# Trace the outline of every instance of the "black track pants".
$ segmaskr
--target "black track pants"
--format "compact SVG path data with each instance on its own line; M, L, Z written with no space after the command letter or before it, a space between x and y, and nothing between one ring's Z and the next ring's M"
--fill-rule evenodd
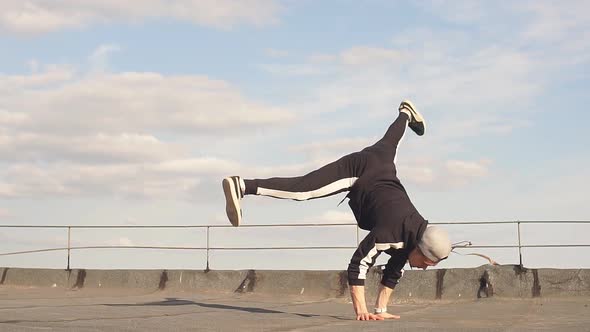
M409 117L404 113L400 113L396 120L390 125L383 138L374 144L358 152L352 153L303 176L295 177L275 177L267 179L245 179L246 188L245 195L261 195L284 199L291 199L300 201L330 196L350 190L358 178L368 170L388 164L394 165L398 145L404 135Z

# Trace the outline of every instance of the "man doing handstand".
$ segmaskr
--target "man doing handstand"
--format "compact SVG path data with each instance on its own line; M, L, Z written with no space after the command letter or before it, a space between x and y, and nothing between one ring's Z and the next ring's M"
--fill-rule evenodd
M347 271L353 305L358 320L378 320L400 317L387 313L387 305L392 292L402 275L404 265L408 262L410 266L425 269L447 258L452 248L447 232L436 226L428 226L428 222L420 215L412 203L404 187L398 178L395 164L397 149L408 125L417 135L422 136L425 130L425 120L410 101L405 100L400 103L398 117L389 127L383 137L374 144L360 151L349 154L306 175L297 177L277 177L266 179L244 179L238 176L226 177L222 182L226 203L227 216L233 226L239 226L242 218L240 200L246 195L260 195L300 201L330 196L347 191L348 203L360 228L369 231L368 235L362 240L351 258ZM378 255L383 252L391 256L384 269L373 314L368 312L365 300L364 284L368 270L375 262Z

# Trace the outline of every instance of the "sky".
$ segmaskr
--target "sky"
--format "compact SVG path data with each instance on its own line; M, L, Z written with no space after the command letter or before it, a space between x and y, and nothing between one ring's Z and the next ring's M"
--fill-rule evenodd
M377 141L395 118L400 100L411 99L427 120L426 133L422 138L408 133L398 151L398 175L421 214L431 222L476 221L553 220L563 221L552 225L523 225L523 244L587 244L590 225L563 223L572 220L590 220L590 162L587 106L590 102L590 4L586 1L466 1L154 0L121 2L112 0L0 0L0 225L228 225L220 179L229 175L257 178L301 175ZM211 228L210 241L213 246L356 246L355 226L309 228ZM354 249L328 250L212 250L210 267L218 269L345 269ZM352 214L340 196L302 202L248 196L243 200L244 224L355 223ZM98 250L73 251L71 266L93 268L203 268L206 260L204 250ZM185 229L73 229L72 245L146 245L204 247L208 236L203 228ZM66 230L0 228L0 252L60 247L67 245ZM589 248L558 249L528 248L523 251L525 265L536 267L590 267ZM516 225L451 226L447 226L453 241L471 240L474 245L517 244ZM63 267L66 259L64 251L0 257L0 266ZM518 263L518 252L513 249L480 249L504 265ZM486 263L478 258L455 255L441 267L470 267Z

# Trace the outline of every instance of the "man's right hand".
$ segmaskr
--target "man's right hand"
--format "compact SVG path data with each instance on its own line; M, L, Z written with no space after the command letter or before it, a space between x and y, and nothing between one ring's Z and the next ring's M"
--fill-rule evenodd
M384 313L376 314L376 315L381 317L385 319L398 319L402 318L398 315L396 315L390 314L386 312Z
M366 321L369 320L384 320L384 318L378 315L365 312L367 313L361 313L357 314L357 316L356 320Z

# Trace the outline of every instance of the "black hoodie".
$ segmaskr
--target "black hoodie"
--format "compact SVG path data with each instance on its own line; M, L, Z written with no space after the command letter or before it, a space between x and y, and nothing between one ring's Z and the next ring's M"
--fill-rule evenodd
M371 231L361 242L352 257L348 269L348 277L349 285L364 285L368 269L374 264L377 257L383 251L391 256L383 272L382 284L390 288L394 288L402 274L402 270L408 258L409 254L416 246L426 228L428 223L418 212L410 200L405 189L397 177L395 166L389 165L384 165L380 169L376 168L360 177L355 183L346 197L350 198L348 203L354 214L360 228Z

